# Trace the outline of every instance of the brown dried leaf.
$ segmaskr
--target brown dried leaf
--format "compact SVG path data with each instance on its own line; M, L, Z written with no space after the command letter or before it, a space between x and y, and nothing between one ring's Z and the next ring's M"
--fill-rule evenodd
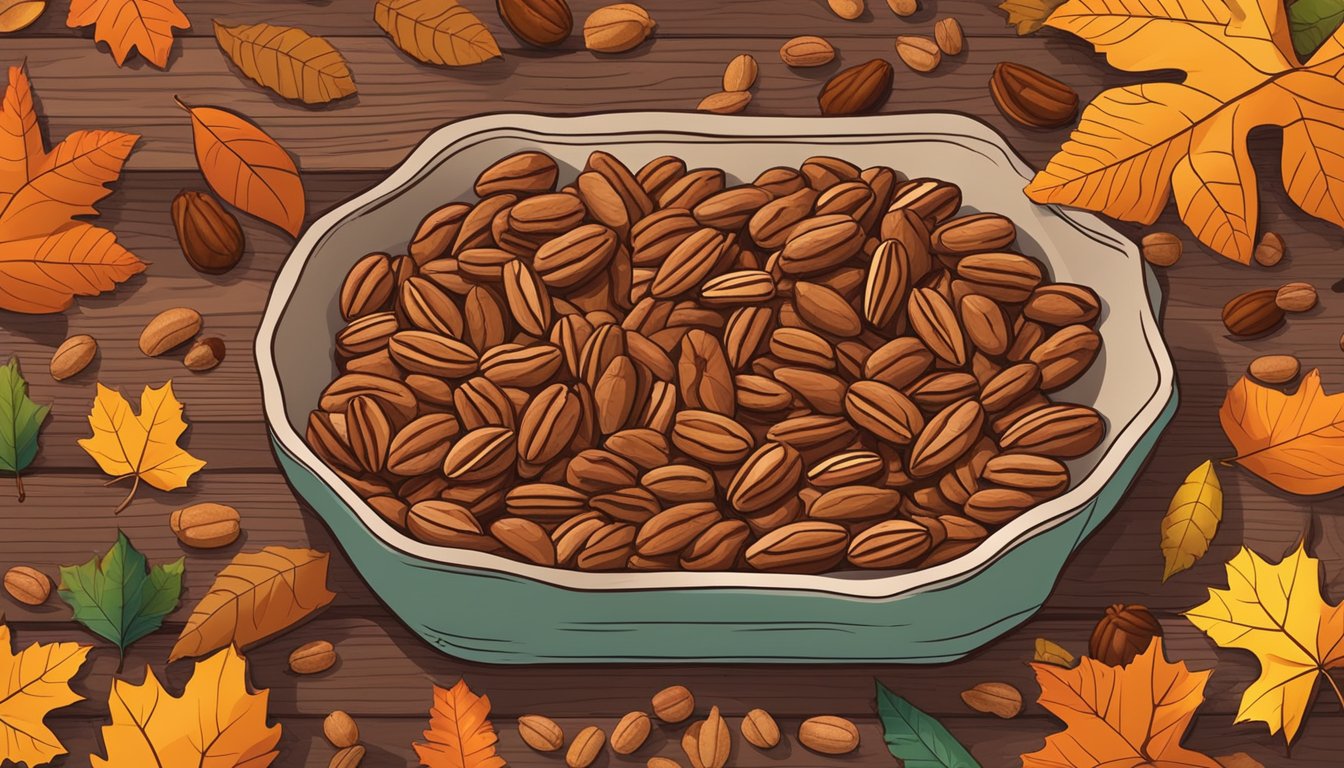
M345 59L326 39L311 35L299 28L278 26L262 23L229 27L215 20L214 30L217 41L223 51L250 79L288 99L300 100L309 104L325 103L354 94L356 88Z
M331 602L335 595L326 586L329 555L315 550L271 546L255 553L241 553L219 573L209 591L196 606L170 654L170 661L203 655L231 644L241 649L279 633Z
M450 66L458 66L478 64L501 55L497 42L491 33L473 13L454 0L378 0L375 9L375 20L402 51L425 63Z
M12 33L26 28L38 19L46 8L46 0L0 0L0 33Z

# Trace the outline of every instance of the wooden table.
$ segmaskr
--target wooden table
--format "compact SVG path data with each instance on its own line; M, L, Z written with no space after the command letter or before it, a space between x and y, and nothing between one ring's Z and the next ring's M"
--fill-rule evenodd
M764 666L486 667L443 657L400 625L367 589L319 520L296 499L277 469L267 439L251 345L270 285L292 242L272 228L245 218L249 248L241 266L223 278L198 275L181 258L170 223L169 202L178 189L205 187L194 163L188 117L172 100L231 107L250 116L299 158L309 196L309 218L380 180L427 132L450 120L497 110L564 113L630 109L690 109L717 86L723 66L735 53L750 52L760 61L760 79L748 115L814 115L820 83L838 68L879 56L896 61L896 85L883 111L951 110L975 116L998 128L1031 163L1041 166L1066 134L1021 129L998 114L985 87L994 64L1008 59L1034 66L1072 83L1086 100L1105 87L1141 79L1111 70L1081 41L1052 31L1019 39L987 0L927 0L916 17L898 20L880 0L857 22L840 21L818 0L647 0L658 27L655 39L626 56L594 56L574 36L559 52L524 49L504 30L487 0L465 0L499 37L505 58L456 71L420 65L397 51L374 24L369 0L193 0L182 4L194 26L177 41L166 73L138 59L119 69L90 37L63 27L66 3L54 3L35 27L0 39L0 64L27 62L50 139L81 129L118 129L144 134L101 218L151 268L113 294L82 302L61 316L31 317L0 313L0 354L20 357L36 400L54 404L22 506L0 492L0 568L29 563L50 574L107 549L120 526L154 562L183 554L167 523L168 511L199 500L234 504L244 515L246 538L226 551L188 553L184 604L128 654L125 677L139 683L146 663L162 674L171 641L219 568L236 552L271 545L309 546L332 552L331 581L339 600L312 621L248 653L254 685L269 689L271 716L285 727L278 767L325 766L334 750L321 738L321 718L340 707L361 723L370 768L415 764L411 744L425 728L432 684L450 685L461 676L492 701L503 754L513 765L561 765L521 744L513 719L531 711L557 716L571 734L590 722L607 728L666 684L683 683L733 716L760 705L776 715L791 733L805 716L832 712L861 723L863 747L846 760L822 759L795 746L767 756L741 744L734 765L891 764L874 712L874 679L939 717L987 768L1014 765L1061 725L1033 701L1038 692L1028 666L1035 637L1047 637L1081 654L1094 621L1111 602L1141 602L1154 608L1165 627L1170 655L1200 669L1218 666L1188 745L1217 755L1246 750L1268 765L1283 765L1286 749L1260 725L1232 725L1240 694L1258 671L1250 654L1216 649L1179 614L1203 600L1205 586L1224 586L1223 564L1243 543L1275 559L1304 537L1323 562L1329 592L1344 597L1344 523L1337 499L1293 499L1241 471L1223 470L1227 517L1208 557L1163 586L1158 521L1184 475L1204 459L1230 455L1215 415L1225 392L1256 354L1285 350L1322 369L1327 390L1344 388L1338 298L1329 288L1341 275L1338 229L1302 215L1287 199L1278 180L1278 136L1256 134L1252 148L1263 183L1263 226L1285 235L1291 255L1274 270L1238 266L1199 249L1169 211L1159 226L1181 233L1188 255L1160 277L1168 293L1163 326L1179 370L1181 409L1124 504L1074 557L1045 608L1030 623L961 662L935 668ZM126 489L111 486L79 447L97 380L133 395L170 377L187 408L190 450L209 463L183 492L146 491L118 518L110 515ZM210 32L213 20L294 24L328 37L348 56L360 95L320 110L289 104L243 78L221 55ZM1226 337L1218 310L1235 292L1307 280L1322 290L1323 305L1268 338L1242 343ZM228 345L228 360L211 373L192 375L176 355L148 360L134 343L147 318L176 304L197 307ZM89 699L50 718L72 755L59 764L84 766L98 742L117 653L96 639L97 648L75 688ZM928 76L911 73L893 56L895 34L928 32L941 14L959 17L969 37L967 51ZM0 603L20 643L92 639L57 601L33 610L3 598ZM1344 738L1338 706L1323 695L1292 753L1295 765L1337 765ZM1012 682L1033 702L1011 722L976 714L960 702L961 690L988 679ZM47 376L47 360L62 338L91 332L103 347L92 369L59 385ZM789 71L775 53L785 38L805 33L826 35L841 52L841 62L815 71ZM285 657L294 647L317 638L335 642L342 660L330 673L301 679L287 671ZM602 758L604 764L636 766L655 753L679 755L677 731L667 731L632 759ZM165 670L171 685L181 686L192 665L180 662ZM599 0L571 0L579 23Z

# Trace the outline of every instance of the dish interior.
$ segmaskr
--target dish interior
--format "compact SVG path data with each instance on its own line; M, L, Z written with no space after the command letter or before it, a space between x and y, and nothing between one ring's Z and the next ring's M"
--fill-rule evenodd
M887 165L910 177L935 176L961 185L965 202L961 214L990 210L1012 218L1020 230L1017 250L1046 263L1055 281L1088 284L1102 297L1102 316L1096 328L1105 341L1100 356L1085 375L1055 396L1057 400L1095 405L1109 427L1101 448L1069 464L1074 486L1068 493L1036 507L991 535L977 550L953 562L918 572L923 585L983 568L1001 551L1068 516L1094 495L1161 409L1160 394L1171 389L1170 364L1158 338L1142 264L1133 245L1093 217L1035 205L1021 191L1031 172L990 130L969 119L950 115L893 116L822 121L828 129L856 129L847 135L804 135L800 129L816 129L816 120L648 114L573 118L513 117L551 130L514 128L503 116L470 122L486 124L473 131L453 125L428 138L394 174L376 189L328 214L307 233L281 274L262 335L261 366L272 366L278 391L266 396L279 443L338 491L377 537L395 548L440 562L482 567L574 586L605 588L716 583L765 586L778 582L797 587L891 578L891 572L852 572L785 578L770 574L589 574L539 568L493 556L418 544L386 524L301 444L307 416L335 372L332 337L343 324L335 301L348 268L368 252L403 253L419 221L434 208L453 201L474 201L473 182L478 173L503 156L527 149L545 151L561 165L560 185L573 180L594 148L609 151L634 170L660 154L677 154L690 165L725 168L731 183L747 182L771 165L797 165L814 154L834 155L861 166ZM620 130L639 117L642 126L690 123L708 126L704 131ZM275 398L280 399L288 430L276 425ZM758 124L771 129L754 134L749 129ZM731 126L739 135L718 131Z

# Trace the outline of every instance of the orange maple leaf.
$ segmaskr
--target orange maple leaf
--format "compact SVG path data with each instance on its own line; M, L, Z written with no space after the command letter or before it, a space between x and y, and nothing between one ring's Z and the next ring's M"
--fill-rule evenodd
M108 43L114 58L119 66L123 65L132 48L137 48L142 55L160 69L166 68L173 40L173 29L188 29L191 24L173 0L72 0L66 24L72 29L95 24L95 40Z
M1204 701L1203 690L1212 671L1190 672L1184 662L1170 663L1164 657L1161 638L1155 638L1146 651L1124 667L1111 667L1086 657L1073 669L1039 663L1032 664L1042 691L1039 702L1067 725L1065 730L1048 737L1042 750L1022 756L1023 768L1095 768L1099 766L1169 768L1220 768L1217 760L1179 745L1199 705Z
M1219 412L1222 427L1239 455L1230 461L1242 466L1282 489L1293 493L1309 495L1331 492L1344 486L1344 392L1326 396L1321 385L1319 370L1313 370L1302 381L1297 391L1291 395L1259 385L1244 377L1230 389Z
M106 185L116 180L139 136L115 131L76 131L47 153L38 124L31 87L23 67L10 67L7 92L0 110L0 309L29 313L62 312L76 297L96 295L144 270L146 265L116 242L114 233L74 217L98 214L94 205L111 192Z
M1299 63L1293 48L1283 0L1068 0L1048 17L1046 25L1076 34L1091 43L1113 66L1132 73L1175 68L1187 73L1181 82L1142 83L1105 90L1093 100L1067 143L1026 189L1034 201L1083 207L1128 220L1151 224L1166 206L1169 192L1173 192L1182 219L1202 242L1225 256L1245 264L1251 261L1259 212L1255 176L1247 146L1247 133L1263 124L1283 127L1282 178L1289 196L1307 213L1344 227L1344 30L1338 31L1305 63Z
M430 728L423 733L427 742L416 742L414 746L422 764L431 768L504 768L506 762L496 754L497 735L489 719L490 702L487 696L477 696L461 678L450 690L434 685L434 701L430 713Z

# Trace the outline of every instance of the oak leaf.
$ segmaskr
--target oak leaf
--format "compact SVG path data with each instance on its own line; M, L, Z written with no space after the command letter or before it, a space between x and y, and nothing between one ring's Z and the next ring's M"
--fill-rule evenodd
M329 41L293 27L276 26L264 23L229 27L216 20L214 24L215 37L221 49L250 79L286 98L313 104L325 103L354 94L357 90L345 59Z
M96 396L88 420L94 434L77 442L96 461L102 470L116 481L133 478L133 485L116 512L122 511L132 500L142 481L160 490L169 491L184 487L190 477L206 465L176 443L188 426L182 417L183 405L174 397L171 380L158 389L145 386L140 401L140 413L136 415L121 393L98 383Z
M95 41L107 43L118 66L123 65L133 47L160 70L166 68L173 41L173 29L189 29L190 23L173 0L72 0L66 24L72 29L95 24Z
M96 634L114 643L122 657L128 646L159 628L165 616L177 607L182 587L184 558L149 568L147 558L134 547L124 533L119 531L117 540L101 559L95 557L81 565L60 567L59 595L72 609L74 619Z
M502 768L507 764L496 752L497 734L489 719L490 705L488 696L479 696L470 690L463 678L450 689L434 686L429 728L424 733L425 742L415 742L414 747L422 765L432 768Z
M47 5L46 0L0 0L0 33L13 33L28 27L38 19L44 11Z
M1296 392L1290 395L1258 384L1244 377L1229 390L1219 413L1223 430L1239 455L1229 461L1240 465L1285 491L1305 495L1326 493L1344 487L1344 393L1326 395L1321 387L1319 370L1313 370L1302 381Z
M402 51L423 62L437 65L458 66L478 64L501 55L497 42L492 34L474 14L455 0L378 0L374 12L376 22Z
M1222 519L1223 507L1223 495L1220 482L1212 461L1206 461L1190 473L1175 494L1161 523L1161 547L1165 560L1163 580L1189 568L1206 553Z
M196 161L208 184L218 195L232 205L297 236L302 226L306 204L304 189L297 167L288 153L271 137L245 117L230 111L213 107L190 107L179 100L179 104L191 115Z
M1297 63L1282 0L1069 0L1050 15L1046 25L1084 37L1118 69L1137 72L1165 69L1184 70L1184 81L1144 83L1105 90L1091 102L1069 140L1026 189L1034 201L1089 208L1120 219L1152 224L1173 193L1182 219L1202 242L1228 258L1249 264L1254 247L1259 209L1256 180L1247 146L1247 133L1261 125L1283 127L1282 176L1288 194L1305 212L1344 227L1344 32L1336 31L1307 62Z
M1186 617L1221 647L1246 649L1256 655L1261 667L1260 676L1244 691L1236 722L1260 721L1266 723L1272 735L1282 729L1289 744L1300 729L1321 679L1326 680L1344 705L1344 696L1327 671L1344 666L1344 605L1329 605L1321 595L1319 561L1306 554L1304 543L1295 552L1273 565L1245 547L1227 564L1228 589L1209 589L1209 600L1185 613Z
M84 697L71 691L69 683L83 664L91 647L73 643L33 644L17 654L13 653L9 628L0 623L0 761L38 767L67 751L42 720L52 711L82 701Z
M165 689L148 666L143 684L135 685L115 678L108 699L111 723L102 727L105 756L90 755L93 768L129 768L201 766L211 768L266 768L275 760L282 726L267 726L268 690L249 693L246 661L231 646L198 663L181 696L174 696Z
M139 136L113 131L75 131L48 153L42 139L31 86L23 67L11 67L0 117L0 309L35 314L61 312L78 296L98 295L144 270L146 265L119 244L111 232L73 217L97 214L94 205L111 192L105 185L116 180Z
M17 501L22 502L26 496L21 473L36 457L40 429L50 410L50 406L40 406L28 397L28 385L20 370L17 358L13 358L4 366L0 366L0 470L14 473L16 487Z
M285 630L331 602L335 595L326 586L329 555L315 550L272 546L255 553L240 553L218 573L213 584L194 609L171 652L169 660L200 656L228 645L244 649Z
M1007 13L1009 24L1016 27L1017 34L1021 36L1031 34L1039 30L1053 11L1065 2L1065 0L1003 0L998 7Z
M1190 672L1184 662L1170 663L1165 658L1161 638L1154 638L1147 649L1126 666L1108 666L1085 656L1073 670L1040 663L1032 664L1042 691L1039 702L1065 724L1065 730L1048 736L1042 750L1022 756L1022 768L1095 768L1099 766L1150 766L1154 768L1220 768L1215 759L1185 748L1180 744L1199 705L1204 701L1203 692L1211 671Z

